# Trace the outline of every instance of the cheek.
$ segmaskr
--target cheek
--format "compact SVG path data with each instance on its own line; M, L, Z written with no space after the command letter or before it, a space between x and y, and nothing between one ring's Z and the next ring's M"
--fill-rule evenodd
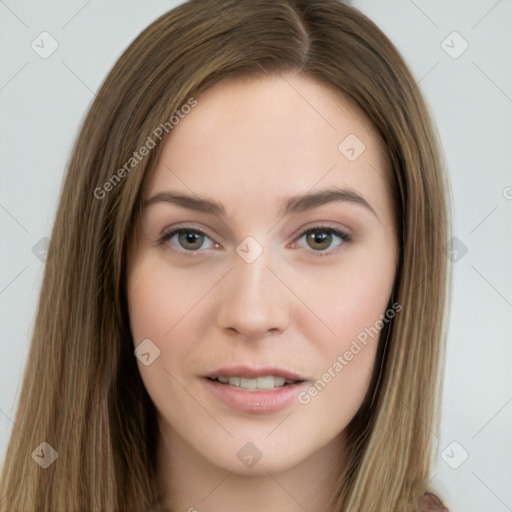
M207 293L211 284L207 278L203 279L194 278L189 274L172 269L156 257L146 256L132 270L128 280L128 298L130 317L130 325L135 344L146 338L154 339L158 344L171 339L176 330L180 328L180 324L203 296Z
M141 359L137 359L138 369L145 386L155 406L164 416L172 418L177 421L185 412L190 400L179 384L183 380L179 370L187 365L190 349L187 339L191 338L189 316L201 296L200 284L195 282L193 286L184 279L183 273L171 271L169 266L151 255L146 254L134 264L129 274L127 290L131 332L135 348L145 340L151 340L153 353L149 364L144 364ZM169 400L170 395L173 399L171 408ZM152 357L156 352L158 357Z
M299 397L299 402L305 409L305 417L323 419L318 424L318 428L322 429L322 435L336 435L348 425L361 406L370 384L372 372L376 362L376 355L381 329L380 315L385 311L386 298L383 294L379 301L369 293L364 293L352 303L340 296L340 304L332 313L332 327L337 335L316 336L310 331L309 340L315 344L312 354L311 360L315 362L316 380ZM365 306L361 307L360 297L367 299ZM343 314L339 311L343 308Z
M357 338L376 338L375 325L379 331L382 327L380 320L388 305L395 276L394 262L390 255L385 254L379 262L367 252L355 251L338 266L314 270L314 276L308 275L307 279L302 278L300 293L307 298L306 304L311 314L297 315L299 322L302 317L302 328L309 333L308 338L312 340L322 340L324 351L332 356L349 350L351 341Z
M333 359L333 363L328 366L320 377L299 399L305 411L305 418L313 418L313 425L319 430L318 434L330 439L345 429L360 408L369 386L375 359L376 343L364 348L349 361L344 358L340 360Z
M316 415L327 415L338 425L347 424L360 407L369 386L381 332L387 322L382 320L385 315L395 276L395 264L391 253L381 252L382 258L377 262L371 250L355 251L345 259L339 269L334 270L316 271L314 288L310 287L309 302L322 321L314 320L311 315L296 316L301 323L301 330L307 333L307 339L314 344L312 358L317 374L317 380L302 397L301 403L305 405L310 404ZM304 282L305 290L308 283Z
M145 252L130 270L127 289L130 326L135 349L143 340L150 339L159 350L159 354L152 364L147 366L137 361L140 373L150 394L154 393L158 394L160 389L176 388L175 392L180 392L180 388L172 378L174 376L181 382L192 377L188 369L197 367L198 356L205 356L197 347L201 340L207 339L205 331L211 327L213 320L209 292L222 275L222 269L204 268L199 272L192 269L173 269L162 255L155 255Z
M151 358L148 365L143 359L138 358L137 363L142 380L156 407L165 403L168 395L174 387L172 376L176 373L173 364L183 364L187 343L173 343L172 349L169 345L174 340L183 339L187 333L179 331L185 323L180 320L185 319L191 303L197 300L197 296L189 297L192 293L189 287L182 283L178 274L174 274L164 266L147 255L132 270L128 279L128 302L131 331L135 350L142 342L150 348ZM152 340L149 344L146 340Z

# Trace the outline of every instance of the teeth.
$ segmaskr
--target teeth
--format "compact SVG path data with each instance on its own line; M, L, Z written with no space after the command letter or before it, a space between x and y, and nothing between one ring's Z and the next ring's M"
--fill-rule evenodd
M287 380L281 377L267 376L255 378L232 377L220 376L216 379L222 383L227 383L233 386L240 387L247 390L268 390L284 386L285 383L290 384L295 381Z
M228 383L231 385L239 387L241 379L238 377L229 377L228 379Z
M240 387L249 390L253 390L257 388L257 383L258 379L250 378L241 378L240 381Z

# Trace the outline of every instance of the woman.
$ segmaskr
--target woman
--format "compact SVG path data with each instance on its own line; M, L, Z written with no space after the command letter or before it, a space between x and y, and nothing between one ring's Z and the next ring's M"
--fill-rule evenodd
M442 368L447 276L447 263L441 249L448 237L446 185L431 121L414 79L390 41L363 14L335 0L301 1L192 0L157 19L125 51L103 84L81 130L69 166L49 248L38 313L15 422L2 473L2 511L61 510L143 511L148 510L253 510L380 511L448 510L428 485Z

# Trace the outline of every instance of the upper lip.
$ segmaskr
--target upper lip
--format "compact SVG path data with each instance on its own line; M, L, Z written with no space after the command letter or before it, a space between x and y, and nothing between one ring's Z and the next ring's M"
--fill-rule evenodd
M304 376L285 369L273 366L258 367L241 364L220 367L204 376L208 378L216 378L220 376L231 377L229 376L234 376L246 378L254 378L268 376L281 377L287 380L298 381L302 381L307 380Z

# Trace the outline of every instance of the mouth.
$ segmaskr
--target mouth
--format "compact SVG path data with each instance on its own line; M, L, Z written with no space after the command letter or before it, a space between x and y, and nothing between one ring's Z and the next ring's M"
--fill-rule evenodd
M311 384L304 376L276 367L262 367L258 368L241 365L237 365L218 369L213 372L201 378L206 391L209 395L214 397L230 409L245 413L262 415L275 413L285 410L293 405L297 400L297 395Z
M273 414L291 407L297 400L297 395L311 383L306 376L280 367L272 366L259 367L242 364L236 364L218 368L207 375L202 376L201 380L210 396L215 397L231 409L251 414Z
M292 385L304 382L304 379L288 379L281 376L272 375L268 375L256 377L229 376L225 375L220 375L216 377L206 377L211 381L217 382L224 385L237 387L249 391L265 391L282 388Z

